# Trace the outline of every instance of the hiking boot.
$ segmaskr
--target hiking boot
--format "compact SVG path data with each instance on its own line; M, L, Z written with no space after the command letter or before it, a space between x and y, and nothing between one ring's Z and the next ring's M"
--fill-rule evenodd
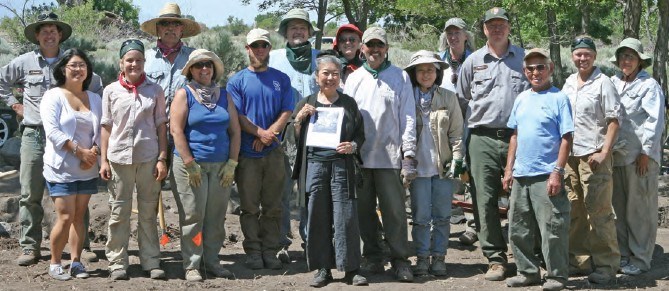
M369 284L368 283L367 279L363 276L359 274L359 270L354 270L356 271L349 271L345 273L344 282L347 284L355 286L366 286Z
M413 273L410 268L410 266L406 263L399 263L401 264L396 264L393 268L395 272L396 279L400 282L413 282L414 278Z
M569 266L569 275L570 277L581 276L586 276L592 273L592 270L590 269L583 269L572 266Z
M541 278L539 274L530 275L520 274L519 272L519 274L513 277L506 279L506 285L509 287L523 287L537 284L541 283Z
M600 270L595 270L594 272L589 275L588 274L588 279L591 283L600 284L605 284L609 282L613 277L610 273Z
M466 231L458 238L459 240L459 242L465 245L473 245L478 239L477 234L473 232Z
M206 272L216 277L230 279L234 278L234 276L232 272L222 266L223 265L217 264L219 265L215 265L207 267L206 268Z
M548 278L550 279L546 279L546 281L542 286L542 290L555 291L561 290L565 288L565 284L562 282L558 280Z
M91 249L89 248L83 248L81 254L81 259L82 259L88 262L98 262L99 260L95 252L91 251Z
M628 275L633 275L633 276L641 274L642 272L637 266L631 263L628 263L628 264L622 267L621 270L622 273Z
M81 279L89 278L91 276L87 272L84 265L80 262L73 262L70 267L70 275L73 277Z
M490 263L489 268L484 277L485 280L492 281L501 281L505 279L506 267L502 264L497 264L499 263L495 264L491 264Z
M58 264L59 265L50 265L49 268L48 274L53 278L60 281L66 281L71 279L72 278L68 273L64 271L62 265Z
M287 264L291 263L291 259L288 252L288 248L286 247L285 247L279 251L277 255L278 258L282 263Z
M199 282L203 281L203 279L198 269L187 269L185 273L185 279L188 281L195 282Z
M282 262L278 259L276 254L272 253L266 253L262 255L262 259L264 262L264 267L268 269L278 270L283 268Z
M621 257L620 262L620 266L621 270L622 268L630 263L629 261L629 257Z
M430 265L429 269L429 273L435 276L445 276L447 272L445 261L445 256L432 256L431 264Z
M319 269L314 276L314 277L310 285L312 287L318 288L326 286L329 282L333 280L332 273L331 275L331 270L322 268L324 269Z
M149 271L149 277L152 279L160 280L165 279L166 276L164 270L163 270L159 268L154 268Z
M261 269L264 267L264 263L262 257L260 253L250 253L249 255L248 253L245 263L247 267L254 270Z
M430 265L430 258L428 257L418 257L416 263L416 264L413 269L413 275L417 276L421 276L428 275L428 273Z
M113 280L128 280L129 278L126 272L126 270L122 269L116 269L118 270L113 270L110 274L110 278Z
M384 265L382 262L370 261L371 260L366 260L361 264L360 271L372 274L376 274L383 273L385 270Z
M23 253L18 257L16 263L20 266L27 266L31 265L36 264L41 256L39 250L25 249L21 252Z

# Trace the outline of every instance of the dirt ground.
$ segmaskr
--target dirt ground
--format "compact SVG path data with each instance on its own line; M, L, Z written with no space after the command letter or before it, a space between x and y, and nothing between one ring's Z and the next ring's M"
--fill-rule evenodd
M90 203L91 213L92 248L101 259L99 262L86 264L91 276L87 279L76 279L64 282L55 281L48 276L49 252L47 238L42 242L42 258L38 264L21 268L14 263L20 251L17 240L18 223L12 223L12 238L0 238L0 290L33 290L37 289L62 290L116 289L123 290L225 289L236 290L298 290L311 289L308 285L314 274L308 271L301 250L299 238L295 240L289 251L294 261L282 270L250 270L243 265L244 256L241 242L243 238L239 224L239 216L227 214L226 228L228 237L220 253L221 262L235 274L236 280L206 278L204 282L194 283L185 281L181 263L180 247L178 237L178 221L175 203L171 191L163 191L167 223L172 239L162 250L162 266L166 272L168 280L158 281L149 279L139 265L134 229L130 242L130 267L128 271L131 279L127 281L112 281L107 270L108 263L104 258L104 243L106 239L106 225L108 212L106 188L100 186L101 193L94 195ZM329 290L352 289L383 290L428 290L461 289L489 290L507 288L503 282L490 282L482 279L487 266L478 244L466 246L460 244L456 238L464 231L464 224L452 225L447 259L448 277L417 277L414 283L397 283L389 270L382 274L367 277L371 284L367 287L351 287L342 282L343 273L334 271L335 282L322 289ZM656 252L651 271L635 277L620 275L608 285L591 285L585 277L571 277L568 284L569 289L646 289L669 290L669 229L665 226L658 229ZM0 178L0 198L19 195L18 176ZM43 202L47 207L44 226L46 230L53 217L50 208L51 202L48 197ZM660 196L660 206L669 208L669 197ZM293 232L297 238L297 222L293 220ZM540 290L539 285L524 290ZM133 213L133 226L136 218Z

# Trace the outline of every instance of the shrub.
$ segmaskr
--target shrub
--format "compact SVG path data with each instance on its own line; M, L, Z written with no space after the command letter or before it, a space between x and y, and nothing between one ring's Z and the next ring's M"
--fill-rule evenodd
M243 48L243 43L233 41L233 35L224 28L220 27L215 27L194 37L189 40L189 46L196 48L203 48L213 52L220 57L225 67L227 73L219 81L220 86L224 86L227 82L229 74L233 73L243 68L246 64L246 55Z

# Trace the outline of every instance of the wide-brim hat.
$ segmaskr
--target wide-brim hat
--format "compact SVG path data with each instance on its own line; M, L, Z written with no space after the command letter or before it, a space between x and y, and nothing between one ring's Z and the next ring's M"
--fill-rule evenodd
M610 62L617 66L618 66L617 56L620 50L624 48L628 48L634 50L638 55L641 61L642 68L648 67L652 65L652 56L648 55L643 52L643 47L641 43L638 39L632 38L625 38L616 49L614 56L609 59Z
M310 20L308 12L305 9L296 8L289 11L282 19L277 30L276 30L281 36L286 37L287 24L292 20L301 20L306 21L310 29L310 35L308 36L313 36L319 29L313 26Z
M362 39L363 32L355 25L353 24L346 24L339 27L336 33L335 38L333 42L333 49L337 51L338 45L338 41L340 34L347 31L352 32L356 34Z
M429 51L425 50L419 50L411 56L410 63L406 66L404 70L410 73L417 65L424 64L433 64L438 66L440 70L445 70L450 66L441 59L439 55L434 52Z
M72 33L72 29L70 25L66 23L59 20L58 15L52 12L39 14L37 21L26 26L24 30L24 35L31 43L39 45L39 42L36 37L37 27L44 25L52 24L58 26L62 34L60 41L60 44L70 37Z
M207 61L211 61L213 62L216 75L216 79L211 81L216 82L224 75L224 67L223 63L219 57L214 53L205 49L197 49L191 53L187 62L182 70L182 75L187 76L191 66L198 62Z
M158 14L160 16L146 21L141 24L141 30L145 32L158 37L156 25L162 20L173 21L178 21L182 23L184 27L183 26L182 38L185 38L197 35L200 33L200 27L198 23L190 19L186 18L181 15L180 7L175 3L167 3L160 11Z

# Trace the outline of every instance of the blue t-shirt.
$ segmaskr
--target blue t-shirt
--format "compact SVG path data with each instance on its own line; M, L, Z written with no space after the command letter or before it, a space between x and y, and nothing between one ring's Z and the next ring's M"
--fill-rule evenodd
M574 127L571 108L568 97L554 86L547 90L539 92L535 92L529 89L519 94L515 101L507 126L512 129L517 129L517 143L516 156L513 168L513 177L527 177L550 174L556 165L562 136L574 131Z
M245 116L257 126L263 129L269 128L278 118L282 112L293 110L295 105L293 102L292 89L289 77L285 74L273 68L269 67L265 72L254 72L246 68L237 73L228 81L227 88L228 92L231 96L239 114ZM260 152L253 150L252 146L255 136L242 130L240 153L242 157L253 158L260 158L266 156L270 151L279 146L279 142L275 142L269 146L267 146Z
M230 139L227 131L229 126L230 116L227 110L228 109L227 94L225 89L221 88L221 94L216 106L211 110L196 100L192 93L187 87L184 87L187 93L187 105L189 109L184 133L190 149L191 153L197 162L224 162L228 160L229 156ZM174 154L179 156L177 149L175 147Z

